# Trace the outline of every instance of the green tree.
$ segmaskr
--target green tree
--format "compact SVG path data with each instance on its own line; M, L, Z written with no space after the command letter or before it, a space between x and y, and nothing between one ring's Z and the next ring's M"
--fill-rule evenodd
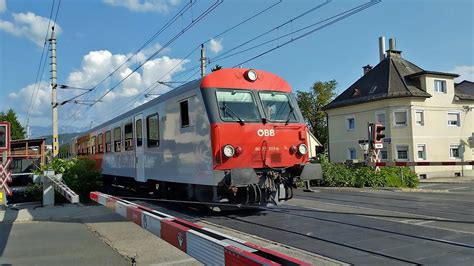
M313 84L309 91L297 91L297 101L302 113L308 124L311 131L321 143L326 151L327 148L327 142L328 138L327 133L327 124L326 115L322 108L330 102L335 95L335 91L337 84L336 80L331 80L326 82L318 81Z
M24 129L18 120L16 114L13 109L9 109L6 114L4 112L0 112L0 121L6 121L10 122L11 132L11 139L14 140L19 139L23 139L25 138L25 134Z

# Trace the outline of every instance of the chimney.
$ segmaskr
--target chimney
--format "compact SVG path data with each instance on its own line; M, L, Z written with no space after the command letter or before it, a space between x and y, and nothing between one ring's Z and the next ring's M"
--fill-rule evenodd
M373 67L368 64L369 65L363 66L363 74L366 75Z
M401 51L397 50L396 49L396 42L395 38L390 38L389 41L389 50L386 51L387 55L387 57L397 58L401 58Z
M383 36L379 37L379 51L380 61L384 60L385 58L385 38L386 37Z

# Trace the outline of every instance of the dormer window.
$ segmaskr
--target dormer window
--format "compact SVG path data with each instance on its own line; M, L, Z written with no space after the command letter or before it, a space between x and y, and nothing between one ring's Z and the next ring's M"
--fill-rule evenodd
M375 86L372 86L369 92L369 94L373 94L376 90L377 89L377 85L373 85Z
M360 90L357 88L355 88L352 94L352 97L356 97L360 96Z
M444 80L434 80L434 92L441 93L446 93L446 81Z

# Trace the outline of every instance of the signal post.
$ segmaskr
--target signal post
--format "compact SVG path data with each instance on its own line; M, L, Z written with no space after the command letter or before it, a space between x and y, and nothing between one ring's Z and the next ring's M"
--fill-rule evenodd
M0 172L0 208L5 208L7 205L7 198L6 200L7 195L11 195L11 191L8 185L9 182L11 182L11 173L9 170L9 166L11 162L7 157L10 146L10 122L0 122L0 151L1 155Z
M368 136L369 148L370 154L368 160L370 160L370 163L376 163L380 162L380 151L383 147L383 139L385 136L384 132L385 128L386 127L379 123L370 123L368 126ZM377 165L374 170L379 171L380 169Z

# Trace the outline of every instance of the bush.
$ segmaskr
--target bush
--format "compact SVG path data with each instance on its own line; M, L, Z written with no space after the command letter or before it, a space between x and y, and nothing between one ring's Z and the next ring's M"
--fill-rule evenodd
M67 168L63 174L63 180L69 187L72 190L78 194L80 198L81 202L89 202L89 192L98 190L102 185L102 180L100 171L97 168L94 160L88 159L73 159L74 163Z
M26 191L27 197L33 201L42 201L43 193L43 188L41 184L34 183L30 183L26 188Z
M414 171L407 167L381 167L380 172L375 172L374 168L370 167L362 167L350 166L339 163L330 163L325 155L320 156L320 162L322 166L323 174L323 179L322 184L326 186L351 187L407 187L414 188L418 185L419 179Z
M78 159L76 158L67 160L55 158L51 163L40 168L34 173L41 174L46 170L54 170L56 174L63 174L63 182L72 190L79 195L81 202L89 202L89 192L97 190L102 186L101 172L97 168L94 160L82 158Z

